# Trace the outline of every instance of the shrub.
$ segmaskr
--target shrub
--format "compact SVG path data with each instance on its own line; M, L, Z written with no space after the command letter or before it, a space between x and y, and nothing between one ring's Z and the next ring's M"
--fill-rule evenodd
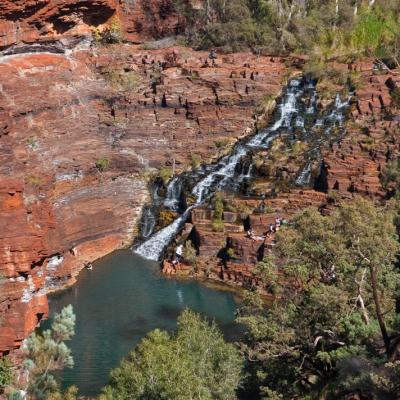
M28 147L32 149L33 151L37 146L37 138L33 136L29 138L28 137L27 143Z
M110 25L102 30L94 27L93 32L94 39L97 43L102 44L107 44L118 43L122 42L123 36L121 24L120 20L116 17L114 17Z
M225 138L218 140L214 141L214 145L217 149L221 149L227 147L230 142L230 140L226 138Z
M252 209L246 204L242 202L240 202L237 206L237 211L242 214L250 214L252 213Z
M142 77L135 71L126 71L122 69L107 69L103 71L102 70L102 74L105 79L110 85L114 90L124 92L136 92L139 88L142 82Z
M26 183L34 186L38 186L42 183L41 178L35 175L29 175L26 179Z
M158 173L158 177L161 179L164 184L165 186L171 178L173 173L171 168L167 167L161 167Z
M160 212L158 220L159 220L159 225L162 227L166 226L172 223L176 217L177 216L175 212L170 210L162 210Z
M368 136L366 136L361 139L360 143L363 149L369 151L373 148L374 143L374 139L372 137Z
M224 225L223 221L219 220L213 220L212 225L212 230L215 232L223 232L224 230Z
M226 252L227 256L230 258L234 258L235 256L235 252L233 248L228 248Z
M400 107L400 88L398 88L396 87L395 89L390 92L390 93L392 100L393 104L397 107Z
M8 357L5 356L0 358L0 394L2 390L3 389L9 386L13 383L13 379L12 364Z
M197 262L197 252L193 245L191 241L187 240L185 243L183 254L183 256L186 262L187 262L191 265L195 266Z
M190 155L191 159L191 165L193 169L197 169L201 164L201 157L197 154L193 154L193 153Z
M222 197L222 194L219 192L217 192L214 197L214 220L222 220L222 219L224 208Z
M338 191L334 190L330 190L327 194L327 199L329 203L337 204L340 201L341 197Z
M389 161L386 165L382 170L381 176L380 178L383 188L391 192L398 192L400 185L400 160L395 160Z
M257 112L260 113L267 114L271 112L275 107L276 103L275 98L273 95L269 94L267 95L265 95L260 102L259 106L257 108Z
M105 171L109 166L110 162L108 158L104 157L97 160L96 159L95 165L97 169L101 172Z

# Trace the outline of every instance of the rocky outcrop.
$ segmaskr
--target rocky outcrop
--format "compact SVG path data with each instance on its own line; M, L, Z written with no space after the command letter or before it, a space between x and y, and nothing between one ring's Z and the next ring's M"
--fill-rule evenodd
M126 39L137 43L141 43L146 40L159 39L176 34L181 32L185 21L176 13L173 0L123 0L117 10L118 16Z
M94 28L98 28L114 19L120 30L124 39L140 43L145 40L156 39L166 35L173 35L179 31L182 22L177 15L171 0L46 0L32 1L28 0L20 1L3 0L0 5L0 50L19 45L46 44L59 42L63 45L71 45L78 40L90 36Z
M179 241L190 239L200 255L194 269L183 262L175 265L166 263L163 270L167 274L190 275L220 281L230 285L249 288L257 286L261 290L265 289L264 282L258 281L253 269L260 260L274 248L274 233L267 233L271 224L274 229L276 217L289 221L298 211L308 207L316 207L323 213L330 213L340 199L350 199L358 195L366 196L381 202L386 200L390 194L382 185L381 175L388 161L398 161L400 153L400 123L397 99L393 92L400 87L400 75L398 71L378 70L371 60L350 66L351 75L357 77L357 83L351 103L343 135L338 136L337 141L329 142L328 138L321 146L321 170L312 187L299 189L291 185L293 172L303 163L303 152L297 152L294 160L285 156L288 152L280 138L276 139L269 150L261 154L264 159L264 164L268 164L268 157L273 157L273 168L278 169L283 166L287 174L283 177L272 173L253 182L252 188L259 197L245 198L238 196L234 198L226 197L225 205L237 212L224 212L216 233L212 223L213 213L211 204L208 208L197 208L191 212L191 232ZM279 157L274 157L275 148L279 149ZM252 237L246 232L252 230ZM266 296L272 295L264 290Z
M0 49L19 44L37 44L40 42L47 42L59 40L63 40L90 34L92 26L97 26L106 22L115 13L117 1L113 0L100 0L92 1L72 0L62 1L58 0L20 1L14 1L4 0L0 6Z
M3 56L0 60L1 89L0 94L0 321L0 351L5 352L17 347L47 313L47 293L73 283L76 276L85 264L131 242L136 235L142 206L148 200L147 179L160 167L170 168L173 159L177 170L188 168L192 161L191 153L207 161L219 156L223 150L214 142L231 142L255 128L254 109L266 94L277 95L281 88L285 67L282 60L242 53L220 58L215 68L205 65L206 53L182 49L176 59L171 60L172 49L148 51L132 45L116 45L97 48L79 49L58 54L46 52Z
M400 77L398 73L386 70L380 71L374 69L372 61L357 64L351 68L358 74L358 86L355 90L355 98L352 106L345 137L330 149L325 149L323 160L323 171L325 183L325 190L338 192L343 195L353 193L383 199L386 195L380 180L382 170L388 161L398 158L399 150L399 142L398 135L400 128L400 122L397 117L398 109L391 96L392 88L400 84Z

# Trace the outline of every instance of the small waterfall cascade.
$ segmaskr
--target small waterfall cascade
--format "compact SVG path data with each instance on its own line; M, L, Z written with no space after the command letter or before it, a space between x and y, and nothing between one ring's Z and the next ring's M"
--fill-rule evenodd
M345 111L349 103L350 97L343 102L338 94L327 115L321 115L318 110L317 103L318 98L314 84L310 82L305 82L305 78L291 79L284 91L274 116L274 122L269 126L237 143L232 150L231 154L223 157L215 164L201 167L189 177L195 183L190 193L195 200L195 204L185 210L169 225L154 234L133 251L145 258L157 261L185 223L190 213L191 209L202 204L216 192L225 189L238 190L244 181L251 179L253 164L249 165L245 174L240 165L244 156L268 149L274 139L281 134L286 134L295 137L300 130L303 139L307 139L308 132L315 128L322 129L322 133L309 152L309 157L314 159L320 155L320 147L335 126L341 127L345 117ZM162 204L168 209L175 211L179 211L183 187L182 181L189 176L184 173L173 178L168 185L165 198ZM294 183L300 187L309 184L311 178L312 160L309 159ZM312 121L311 124L305 121Z
M167 193L166 197L164 201L164 206L169 209L175 211L179 210L179 205L182 192L182 183L179 178L178 176L174 178L173 178L167 187Z
M189 207L185 212L176 219L169 225L163 228L139 246L134 252L147 259L157 261L160 259L165 249L171 242L176 235L182 227L189 216L190 212L193 207Z
M150 237L154 230L156 225L156 217L153 212L151 207L146 207L143 212L142 224L141 231L141 236L146 239Z

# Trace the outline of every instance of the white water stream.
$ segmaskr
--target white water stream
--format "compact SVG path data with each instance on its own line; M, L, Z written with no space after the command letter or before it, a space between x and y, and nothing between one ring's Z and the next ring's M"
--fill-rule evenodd
M237 144L230 155L222 158L211 170L208 174L200 179L191 191L196 201L195 205L189 208L172 223L156 233L138 247L135 252L145 258L152 260L159 260L165 250L180 230L187 219L192 208L202 204L216 192L228 187L237 187L246 179L250 178L253 166L250 165L246 174L239 174L237 168L244 156L259 149L267 149L272 141L283 130L291 132L296 128L300 128L305 132L304 114L315 115L313 128L319 126L326 127L325 135L330 133L332 126L341 126L344 119L344 111L348 104L348 100L344 102L337 96L331 111L327 116L317 117L317 96L314 85L302 85L302 80L294 79L288 85L283 95L278 109L276 121L269 127L260 131L246 140ZM171 210L178 211L180 199L182 192L182 184L179 175L171 180L167 188L167 194L163 204ZM311 178L311 161L307 163L297 178L295 183L300 186L308 184ZM305 93L311 92L307 108L302 102ZM313 152L319 153L319 148Z

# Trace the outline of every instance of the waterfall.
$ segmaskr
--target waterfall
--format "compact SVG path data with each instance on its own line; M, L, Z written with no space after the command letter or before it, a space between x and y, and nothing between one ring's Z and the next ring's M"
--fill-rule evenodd
M159 260L167 246L171 243L187 219L192 208L201 205L216 192L227 188L238 189L243 181L250 178L253 167L252 163L249 165L247 175L237 168L244 156L255 151L268 149L272 141L282 132L293 132L295 127L300 128L305 138L312 129L326 126L325 137L330 134L332 126L337 125L341 126L344 119L344 109L348 106L349 100L342 102L338 94L328 115L318 115L317 104L317 95L314 83L304 84L304 79L293 79L289 83L283 94L279 105L276 111L275 121L272 125L241 141L234 147L231 154L220 159L217 163L194 172L191 178L197 181L192 190L192 194L195 200L195 204L178 217L175 221L152 236L134 251L145 258L153 260ZM177 176L172 179L167 188L167 192L163 205L168 208L177 212L182 194L182 176ZM312 160L309 160L295 181L296 185L303 186L309 184L311 179ZM320 153L320 142L323 138L322 134L315 147L309 151L314 157L318 157ZM312 126L307 128L305 114L310 114L311 119L315 121ZM308 98L308 103L304 104L304 97Z
M295 182L295 184L299 186L303 186L307 185L310 181L311 177L311 163L308 163L303 169L297 178Z
M152 211L151 207L148 207L144 209L142 221L141 236L146 239L150 237L153 232L156 225L156 218Z
M178 210L179 206L182 189L182 184L179 178L180 177L176 177L172 179L167 188L167 195L164 204L165 207L175 211Z
M147 259L157 261L159 260L167 246L169 245L183 225L189 216L190 212L193 207L190 207L180 216L171 224L163 228L142 244L134 252Z

